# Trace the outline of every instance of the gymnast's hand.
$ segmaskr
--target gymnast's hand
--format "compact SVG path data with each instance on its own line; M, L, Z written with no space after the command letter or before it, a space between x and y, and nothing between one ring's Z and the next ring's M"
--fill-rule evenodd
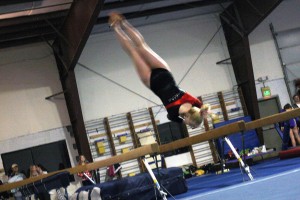
M200 109L200 113L203 118L206 118L211 115L211 105L209 104L203 104L201 108Z

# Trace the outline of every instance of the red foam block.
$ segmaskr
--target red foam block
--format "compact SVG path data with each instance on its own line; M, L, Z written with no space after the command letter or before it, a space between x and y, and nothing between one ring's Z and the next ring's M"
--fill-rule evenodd
M300 156L300 147L296 147L291 149L280 151L279 153L279 157L280 159L284 159L298 157Z

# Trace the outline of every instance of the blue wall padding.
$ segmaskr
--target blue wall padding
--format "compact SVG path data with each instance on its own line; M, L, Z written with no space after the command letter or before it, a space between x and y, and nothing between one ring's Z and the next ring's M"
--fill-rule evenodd
M250 130L244 133L244 148L246 149L250 149L250 151L255 147L259 147L260 145L259 140L257 134L255 130ZM227 137L231 142L235 148L238 148L238 152L239 152L243 149L242 140L242 133L240 132L236 133L235 133L228 136ZM214 123L214 128L217 128L223 126L242 120L244 120L246 123L252 121L250 116L244 116L246 117L242 117L234 119L233 119L215 124ZM224 138L218 138L216 141L217 147L220 154L221 155L222 150L221 146L223 139ZM224 155L225 155L231 150L230 148L224 140Z

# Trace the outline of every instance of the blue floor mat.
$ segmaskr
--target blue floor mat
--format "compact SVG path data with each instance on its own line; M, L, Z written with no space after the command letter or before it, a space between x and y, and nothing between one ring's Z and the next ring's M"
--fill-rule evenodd
M176 195L174 199L189 199L193 196L197 196L198 194L199 200L201 195L208 193L212 193L219 190L237 186L238 185L245 185L249 184L254 185L250 188L255 188L259 190L255 185L259 186L260 182L258 182L263 180L264 184L269 184L267 180L271 177L276 177L276 181L280 181L280 177L285 181L293 178L291 176L300 176L300 157L296 158L281 160L279 158L271 159L259 162L254 165L250 166L251 172L255 180L254 181L250 181L247 175L242 173L239 168L231 169L230 171L223 174L215 175L217 174L207 174L199 177L195 177L187 179L188 191L187 193ZM288 190L289 184L283 182L279 187L286 187L286 190ZM295 170L299 170L299 173L293 174L289 172ZM289 176L280 176L285 173L289 175ZM297 187L297 193L300 193L299 187ZM300 184L299 179L293 181L299 182ZM271 187L275 183L270 183ZM167 199L173 199L171 196ZM254 199L262 199L258 197ZM293 196L288 198L293 199ZM208 198L207 195L204 199ZM243 187L238 189L244 189ZM231 195L235 195L234 193ZM278 193L278 197L280 196Z

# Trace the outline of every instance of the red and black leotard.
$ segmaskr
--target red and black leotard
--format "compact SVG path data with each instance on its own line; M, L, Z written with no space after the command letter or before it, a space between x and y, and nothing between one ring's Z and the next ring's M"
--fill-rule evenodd
M167 110L169 120L177 122L182 122L182 120L179 116L179 110L180 106L184 103L191 103L192 105L200 108L202 106L202 102L196 98L186 92L182 90L177 86L173 77L171 73L167 70L163 68L157 68L152 70L152 72L150 82L150 89L160 98Z

